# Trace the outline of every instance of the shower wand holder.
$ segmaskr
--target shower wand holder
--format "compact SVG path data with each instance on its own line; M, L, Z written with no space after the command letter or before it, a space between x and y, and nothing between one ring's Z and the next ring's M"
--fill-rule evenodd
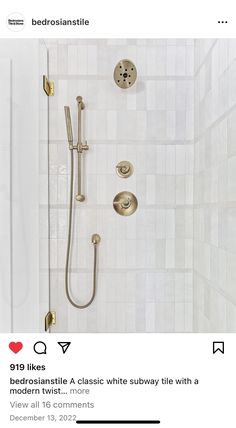
M78 106L79 107L80 107L82 111L85 107L85 105L83 101L81 96L77 96L76 99Z
M89 150L89 147L86 140L85 144L82 144L82 143L78 145L77 144L77 149L79 153L83 153L83 151L85 151Z
M69 149L71 150L75 150L82 155L83 151L88 151L89 149L89 147L86 140L84 144L82 144L82 143L74 145L72 144L69 145Z

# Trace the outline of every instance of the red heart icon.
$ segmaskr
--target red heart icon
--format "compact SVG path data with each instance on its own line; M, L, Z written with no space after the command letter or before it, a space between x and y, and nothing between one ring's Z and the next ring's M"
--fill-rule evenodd
M9 348L10 348L12 352L17 353L23 348L23 344L20 342L10 342L9 344Z

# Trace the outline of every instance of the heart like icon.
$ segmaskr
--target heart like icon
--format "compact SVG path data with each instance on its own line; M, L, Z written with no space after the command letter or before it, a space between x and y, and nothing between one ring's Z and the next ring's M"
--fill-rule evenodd
M16 354L17 353L23 348L23 344L20 342L10 342L9 344L9 348L12 349L10 350Z

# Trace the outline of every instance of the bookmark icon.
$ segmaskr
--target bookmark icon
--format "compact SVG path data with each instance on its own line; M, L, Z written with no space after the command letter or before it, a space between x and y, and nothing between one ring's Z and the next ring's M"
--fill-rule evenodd
M219 352L223 354L224 354L224 342L213 342L213 354L217 353L215 352Z

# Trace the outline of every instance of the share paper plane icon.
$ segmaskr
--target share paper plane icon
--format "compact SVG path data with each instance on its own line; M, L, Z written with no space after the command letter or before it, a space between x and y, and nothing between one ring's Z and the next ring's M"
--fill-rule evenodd
M57 342L62 349L63 354L65 354L69 347L71 343L72 342Z

